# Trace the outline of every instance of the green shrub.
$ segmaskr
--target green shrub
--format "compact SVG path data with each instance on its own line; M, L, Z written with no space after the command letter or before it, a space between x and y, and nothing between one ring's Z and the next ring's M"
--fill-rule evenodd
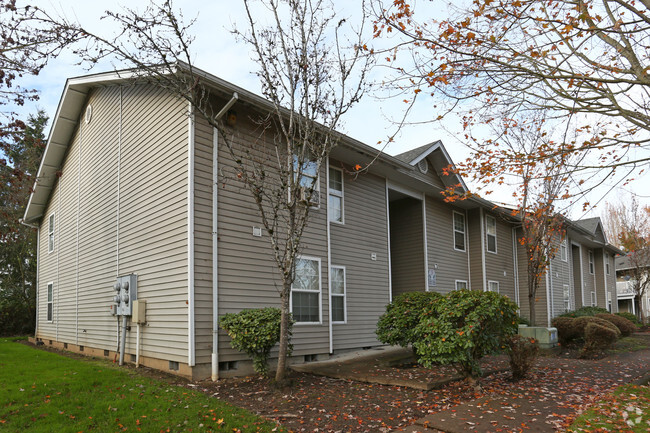
M586 307L582 307L576 310L565 313L558 317L573 317L573 318L589 316L594 316L600 313L608 313L608 310L600 307L595 307L590 306Z
M527 338L517 334L512 336L508 341L508 350L510 366L512 371L512 378L516 381L524 378L533 367L539 352L539 343L533 338Z
M606 349L617 340L620 335L618 329L615 331L610 327L605 326L601 323L589 322L585 328L584 338L586 343L583 347L583 355L591 353L595 351Z
M231 345L234 349L247 353L253 361L254 370L263 376L268 376L268 359L271 349L280 340L280 327L281 311L277 308L264 308L262 309L249 309L236 313L226 314L220 318L219 325L227 332L231 339ZM291 325L295 323L291 319L289 333L291 337Z
M553 318L551 325L557 329L558 333L558 340L561 345L564 345L574 340L582 337L582 331L575 322L575 318L567 317L560 317Z
M628 336L637 331L636 325L627 319L623 317L612 314L601 313L596 315L595 317L604 319L612 323L619 329L620 333L624 336Z
M614 315L619 316L624 318L630 321L634 324L636 325L640 325L640 322L636 315L632 313L626 312L619 312Z
M378 338L382 343L406 347L414 342L415 336L415 328L419 324L420 320L435 311L435 306L444 295L434 292L409 292L398 296L391 303L386 306L386 311L379 319L376 332Z
M612 323L608 321L601 318L588 316L584 316L575 318L575 323L583 339L585 338L585 333L586 329L589 324L597 324L603 327L610 329L616 335L617 339L621 334L618 328Z
M480 359L484 356L504 348L508 338L515 334L518 328L517 305L504 296L491 292L458 290L450 292L433 305L430 313L422 317L415 330L413 345L419 358L419 362L426 367L431 367L434 363L454 364L461 374L467 377L475 378L481 376Z

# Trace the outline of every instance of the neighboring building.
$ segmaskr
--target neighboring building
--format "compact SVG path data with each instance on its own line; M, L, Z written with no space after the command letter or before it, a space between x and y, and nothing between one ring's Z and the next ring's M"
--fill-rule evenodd
M254 202L237 180L230 157L205 119L188 115L192 108L185 102L147 82L134 82L123 74L107 73L70 79L66 82L24 221L39 226L37 339L54 346L100 356L115 356L120 327L115 312L113 287L118 277L137 274L137 300L146 301L146 322L127 333L126 360L196 378L242 374L251 371L247 356L231 348L226 333L217 328L218 316L243 309L279 305L276 271ZM375 333L377 320L393 297L411 290L445 292L462 288L499 291L527 308L525 269L521 274L521 250L516 241L516 220L479 197L447 204L439 193L454 184L467 191L462 178L441 174L452 162L441 142L435 142L396 156L387 155L345 136L318 175L320 196L303 237L303 251L297 271L308 277L309 284L293 288L291 304L295 319L292 362L306 361L337 352L379 345ZM615 283L605 271L606 254L614 254L599 231L572 224L565 255L554 260L539 301L541 324L568 308L584 305L596 291L595 304L605 306ZM258 96L207 74L216 107L223 107L235 91L238 95L236 124L231 127L232 137L241 148L267 149L272 137L254 121L269 103ZM375 160L365 175L349 176L351 166ZM569 285L569 302L563 297Z
M627 255L616 258L616 280L618 304L619 311L637 314L637 307L634 301L635 293L634 287L635 283L633 272L634 267ZM647 289L641 301L641 305L643 309L643 315L647 322L650 312L650 289ZM650 263L644 268L648 271L644 274L646 279L650 278Z

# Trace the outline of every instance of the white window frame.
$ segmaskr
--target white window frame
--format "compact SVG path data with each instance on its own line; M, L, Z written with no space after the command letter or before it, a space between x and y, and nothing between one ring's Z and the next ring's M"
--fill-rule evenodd
M494 253L492 254L497 254L498 249L497 248L497 225L496 218L490 215L486 215L486 248L487 252ZM495 237L494 238L494 251L491 251L489 245L489 240L491 236ZM489 233L490 225L490 221L492 221L494 226L494 234L492 235Z
M320 168L317 165L317 172L315 176L310 175L305 172L304 167L301 171L302 179L308 178L313 179L315 178L315 182L313 190L312 199L315 193L318 197L318 204L311 203L309 204L310 208L319 209L321 202L322 198L320 192L320 171L322 168L322 163ZM297 179L298 173L297 167L298 165L298 155L293 155L294 178L297 188L305 188L299 184ZM317 164L307 157L303 162L303 164L307 164L312 162L316 165ZM288 193L291 194L290 188Z
M329 166L330 173L332 171L338 171L341 176L341 190L339 191L331 188L329 183L331 178L331 173L328 174L328 201L327 205L330 206L329 196L339 197L341 201L341 220L339 221L332 219L333 217L331 210L329 213L329 221L338 224L345 224L344 199L344 181L343 170Z
M612 292L608 291L606 292L607 308L610 313L612 313L613 306L612 303Z
M53 282L49 282L48 284L47 282L47 291L46 314L46 321L49 322L53 322L54 309L53 308L53 286L54 286Z
M563 300L565 309L565 313L571 311L571 302L570 291L570 287L568 284L564 284L563 287Z
M467 289L469 288L467 280L455 280L455 290L462 290L462 288L459 288L459 284L463 284L465 285L465 289Z
M495 291L490 289L491 285L496 285L496 293L500 293L499 281L488 281L487 286L487 291L491 292Z
M588 264L589 274L593 275L595 274L595 270L594 255L593 250L588 250Z
M321 260L319 257L307 256L297 256L295 260L305 260L316 261L318 264L318 285L319 289L318 292L311 290L307 290L295 289L292 283L290 298L290 310L293 314L293 293L296 292L305 293L318 294L318 306L319 310L318 317L319 315L318 321L308 322L304 321L302 322L296 321L294 325L307 325L322 324L322 285L321 264Z
M561 241L560 248L560 259L564 262L568 262L568 249L567 240L565 239Z
M591 298L591 305L592 307L596 307L597 305L597 295L596 291L592 291L590 292Z
M605 252L604 254L605 266L606 275L610 275L610 257L609 253Z
M330 298L339 297L343 297L343 311L344 321L335 321L332 316L331 320L333 324L347 324L347 286L346 267L344 266L332 265L330 268ZM337 294L333 293L331 283L333 280L331 271L335 269L343 271L343 294ZM331 299L330 300L330 305L333 305ZM333 313L333 307L332 310Z
M452 218L453 240L452 238L453 243L453 247L455 251L459 251L466 252L467 248L467 234L466 236L467 231L466 218L463 213L457 211L453 211ZM462 233L463 237L463 249L458 249L456 246L456 233ZM455 225L456 218L456 214L463 218L463 230L462 232L456 229L456 223Z
M55 249L55 229L56 221L55 214L54 212L49 215L48 220L48 253L52 253Z

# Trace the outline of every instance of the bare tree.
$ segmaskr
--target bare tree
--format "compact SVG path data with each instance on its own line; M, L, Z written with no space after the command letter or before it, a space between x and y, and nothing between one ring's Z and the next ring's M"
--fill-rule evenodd
M279 274L279 293L282 313L280 346L276 381L282 381L285 375L290 333L290 296L302 243L302 237L309 221L311 205L317 201L319 176L331 151L339 142L341 135L337 131L343 116L362 96L366 87L366 75L371 65L371 58L365 55L367 46L362 42L363 23L354 30L344 18L336 17L330 0L243 0L247 16L247 31L236 29L232 32L251 48L258 67L257 75L261 82L263 95L269 100L268 107L257 107L267 111L258 118L261 127L273 137L272 143L257 149L239 145L219 114L221 107L215 105L215 98L203 72L195 68L191 52L190 22L186 24L170 0L158 4L153 2L142 12L127 8L121 12L107 11L106 15L121 27L115 38L99 35L72 22L57 22L61 26L82 32L88 43L77 50L81 58L92 63L108 57L131 66L138 79L146 79L190 102L196 114L200 114L218 131L220 143L227 148L235 168L234 178L251 194L270 242L270 250ZM271 24L264 26L258 24L270 17ZM263 18L255 14L261 9Z
M628 264L622 273L629 278L634 295L634 300L637 313L642 322L646 320L643 310L643 300L650 291L650 207L641 205L636 195L631 195L617 203L607 203L603 216L604 225L608 238L617 241L620 246L626 253L625 260Z
M389 60L396 71L395 86L410 93L407 99L432 95L436 104L430 119L443 119L448 112L458 114L468 135L484 133L483 126L492 122L500 111L516 111L529 117L542 110L557 127L572 123L574 129L580 133L576 138L536 152L536 159L552 159L564 152L589 151L591 158L578 158L575 168L585 180L598 170L601 178L614 175L624 178L647 165L650 159L650 116L648 109L650 83L647 44L650 21L649 2L610 0L563 0L551 2L522 1L471 1L449 9L450 16L437 21L418 11L421 5L406 1L396 1L386 6L380 2L374 5L376 17L375 36L399 35ZM481 149L486 152L500 152L489 135L481 138ZM512 125L502 122L504 133Z

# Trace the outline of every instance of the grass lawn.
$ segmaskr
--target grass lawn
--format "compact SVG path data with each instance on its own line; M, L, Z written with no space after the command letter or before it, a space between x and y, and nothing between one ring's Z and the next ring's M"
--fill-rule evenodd
M0 432L111 432L130 431L157 432L198 432L209 431L238 432L260 432L283 431L275 425L244 410L205 395L199 392L141 376L132 370L118 368L103 360L78 360L34 348L5 339L0 339Z
M614 393L578 417L568 429L569 432L650 432L650 386L625 385L617 388Z

